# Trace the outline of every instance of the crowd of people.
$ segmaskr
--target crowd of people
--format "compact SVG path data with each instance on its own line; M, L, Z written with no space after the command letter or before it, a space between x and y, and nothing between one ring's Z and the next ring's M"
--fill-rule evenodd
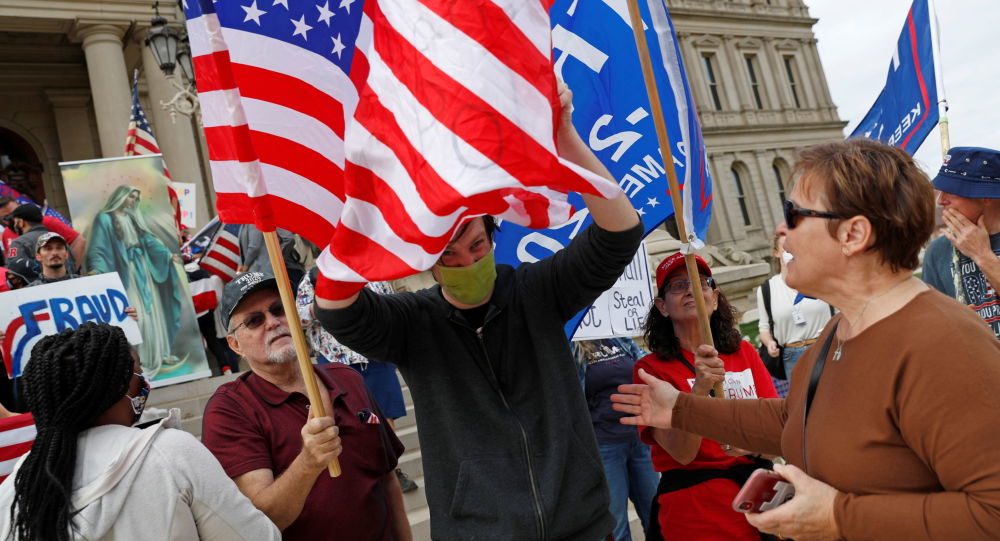
M299 259L290 232L281 238L297 300L297 313L286 313L275 276L260 249L259 232L246 227L241 273L219 290L203 332L215 335L220 366L239 371L234 355L249 369L219 386L205 406L200 442L178 429L178 414L138 425L150 391L148 379L168 358L162 347L134 348L117 326L91 322L44 338L35 346L20 381L7 390L0 415L36 427L34 439L0 486L0 536L15 539L331 539L405 541L412 538L403 492L418 488L398 468L404 449L392 422L406 414L396 369L412 390L433 539L628 540L630 500L648 539L996 539L1000 532L1000 467L988 450L1000 445L1000 401L991 390L1000 384L1000 304L992 284L1000 279L1000 155L987 149L955 148L932 184L906 153L875 141L855 139L810 147L799 153L794 184L772 247L779 271L758 294L761 343L789 383L779 392L757 349L741 335L737 314L706 261L694 255L697 280L689 276L684 254L669 255L655 267L655 294L642 328L645 351L629 338L567 342L563 325L614 284L639 247L644 227L627 198L583 197L593 220L563 251L517 269L493 261L495 221L488 215L462 223L431 271L438 285L418 292L394 292L387 283L360 284L337 299L316 294L321 276ZM82 237L44 224L38 207L0 201L13 237L5 252L7 286L17 288L73 279L79 265L99 265ZM161 254L133 212L140 193L126 186L107 203L103 225L130 262L129 296L160 295L153 257L173 261L174 254ZM744 515L731 504L741 486L757 468L772 468L796 488L794 498L772 510ZM611 178L564 115L558 137L562 157ZM289 316L301 319L325 415L311 409L306 377L297 361ZM924 278L951 299L913 276L935 224L935 189L946 229L924 259ZM697 306L704 301L712 344L704 344ZM334 459L341 465L338 478L327 473Z

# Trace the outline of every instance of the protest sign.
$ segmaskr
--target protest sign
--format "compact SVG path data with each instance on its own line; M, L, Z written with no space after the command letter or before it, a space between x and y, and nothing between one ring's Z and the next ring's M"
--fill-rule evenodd
M143 370L153 386L177 383L211 375L202 341L185 272L182 266L172 207L162 160L158 155L60 163L73 222L89 241L83 265L87 274L118 272L129 298L139 313L138 323L144 342L137 347Z
M181 218L181 223L185 226L193 229L196 225L196 183L174 182L172 184L177 195Z
M581 320L572 340L586 340L615 337L632 337L642 334L642 326L654 294L651 284L647 251L643 241L633 259L613 287L601 294Z
M125 313L125 308L131 305L119 275L115 272L100 275L84 277L0 293L0 326L5 332L1 348L9 377L19 377L30 357L31 350L42 337L60 332L66 329L75 329L85 322L106 323L121 327L131 344L140 344L142 340L137 323Z

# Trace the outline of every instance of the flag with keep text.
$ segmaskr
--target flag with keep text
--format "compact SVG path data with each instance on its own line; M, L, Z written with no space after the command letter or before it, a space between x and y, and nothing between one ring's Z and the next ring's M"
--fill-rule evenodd
M900 148L911 154L915 153L927 136L939 121L938 98L931 21L932 14L929 9L928 0L914 0L908 12L889 67L886 83L874 104L850 136L875 139Z

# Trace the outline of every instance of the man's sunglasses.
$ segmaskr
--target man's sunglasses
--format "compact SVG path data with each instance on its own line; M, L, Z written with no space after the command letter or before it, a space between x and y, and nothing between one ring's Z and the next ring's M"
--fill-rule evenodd
M845 217L834 213L803 208L799 207L789 200L785 200L783 204L784 219L786 224L789 229L794 229L802 217L814 217L828 219L844 219Z
M266 322L266 316L264 312L256 311L248 314L244 321L238 325L231 331L227 334L233 334L241 327L245 327L251 331L260 327ZM276 318L284 317L285 313L284 307L281 301L277 299L266 311Z

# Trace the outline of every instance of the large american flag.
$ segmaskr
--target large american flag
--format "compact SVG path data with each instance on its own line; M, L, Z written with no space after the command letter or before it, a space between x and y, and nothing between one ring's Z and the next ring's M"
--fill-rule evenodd
M185 7L220 218L227 223L255 223L263 231L283 226L326 248L318 260L323 276L317 285L318 296L341 299L357 289L361 282L400 278L432 267L457 226L470 217L487 214L540 229L566 221L572 213L565 191L613 196L621 192L616 184L557 157L555 136L560 114L556 80L552 69L548 3L541 0L247 0L232 1L185 0Z
M152 155L161 153L138 97L138 77L136 72L131 91L131 105L130 118L126 135L125 156ZM174 213L175 224L179 233L181 227L181 216L178 198L176 192L170 182L170 176L165 163L163 163L164 173L168 180L168 192Z

